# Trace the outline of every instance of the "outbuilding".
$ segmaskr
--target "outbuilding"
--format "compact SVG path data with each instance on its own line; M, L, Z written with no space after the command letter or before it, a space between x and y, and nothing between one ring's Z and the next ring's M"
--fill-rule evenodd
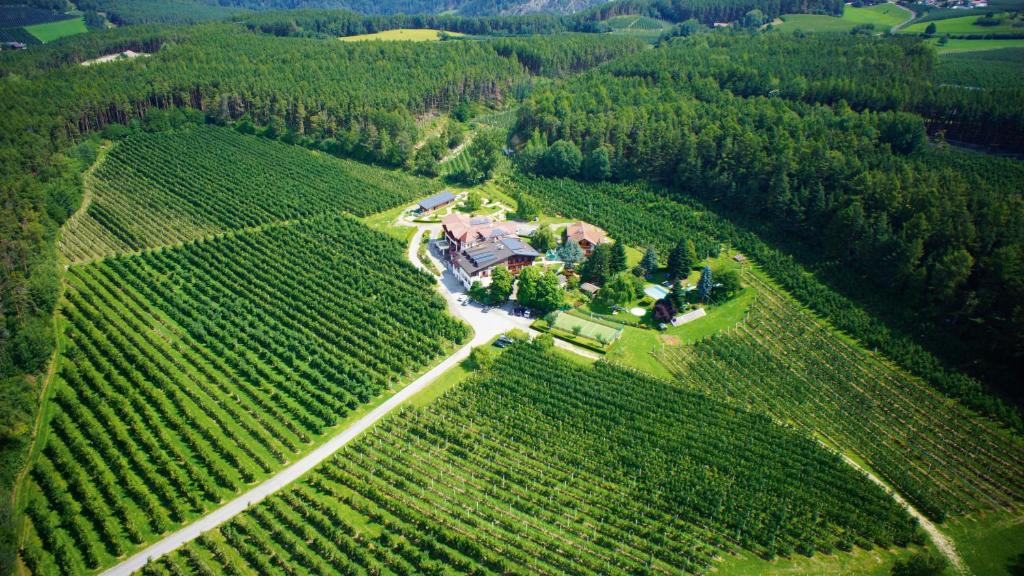
M428 214L438 209L449 205L455 201L457 197L450 191L446 190L423 200L418 204L417 211L420 214Z

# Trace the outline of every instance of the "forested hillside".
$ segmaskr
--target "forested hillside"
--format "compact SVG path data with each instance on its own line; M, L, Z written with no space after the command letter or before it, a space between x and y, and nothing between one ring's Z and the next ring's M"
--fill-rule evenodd
M896 100L915 91L914 84L893 78L914 74L925 78L931 66L930 55L919 47L880 40L836 39L834 51L811 41L804 59L776 58L774 67L763 66L762 50L780 46L796 51L795 40L766 36L762 39L700 37L626 57L560 85L537 90L524 105L516 131L527 144L519 160L524 169L554 176L575 175L580 178L647 179L664 183L670 195L701 198L776 240L847 293L863 301L903 330L917 335L951 364L1003 385L1010 395L1020 394L1011 377L1024 357L1024 341L1020 337L1024 212L1018 192L1024 182L1024 168L1020 163L929 146L925 118L909 112L873 111L866 95L863 112L847 105L861 93ZM609 174L573 173L539 160L557 140L568 140L585 156L600 154L609 157ZM993 130L1006 128L1000 114L1020 115L1017 100L981 105ZM801 67L840 70L823 77L802 76ZM882 79L862 83L856 74L859 66L864 75Z

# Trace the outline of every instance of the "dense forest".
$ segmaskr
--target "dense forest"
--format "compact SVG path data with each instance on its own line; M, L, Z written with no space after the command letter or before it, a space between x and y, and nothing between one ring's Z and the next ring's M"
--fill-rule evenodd
M939 66L934 52L916 38L904 37L882 40L859 36L756 34L715 34L675 40L658 50L649 51L641 57L620 61L609 68L614 75L658 79L668 78L711 79L721 88L740 96L765 96L832 105L846 103L855 110L890 110L914 112L924 117L929 133L981 145L1024 151L1024 112L1018 104L1024 96L1024 87L1006 80L1005 74L1014 72L1004 66L984 71L985 78L1002 78L1001 82L988 81L985 90L966 89L948 71L965 58L977 70L978 58L959 54ZM1004 59L1009 62L1014 55L1012 49Z
M785 68L759 71L760 51L790 40L711 39L684 42L626 57L560 85L537 90L523 108L516 130L521 141L528 141L518 159L524 169L551 176L574 176L586 179L648 179L668 184L669 193L703 199L783 242L817 269L830 273L842 289L869 299L891 317L902 318L907 331L944 342L938 347L961 368L1010 385L1024 355L1024 341L1020 336L1024 218L1019 191L1024 183L1024 167L1013 161L932 148L927 143L924 117L900 111L853 110L842 98L831 106L771 95L791 89ZM856 80L856 60L865 76L897 75L927 64L927 56L894 59L900 52L921 50L911 46L852 38L848 41L856 59L836 50L836 61L813 49L823 67L855 70L835 85L859 86L868 94L873 84L900 93L895 82ZM733 43L729 58L702 56L699 43ZM558 162L567 146L585 158L581 164ZM778 88L760 86L744 95L744 87L775 78ZM606 171L587 171L588 166L604 166ZM941 336L927 336L941 326ZM922 323L922 310L930 320Z
M77 4L81 10L105 12L110 20L118 24L168 23L184 24L233 18L250 20L261 26L294 20L292 34L298 30L339 35L350 35L403 27L428 27L476 34L507 33L550 33L560 31L609 31L603 21L618 15L643 15L676 23L694 18L705 24L738 20L751 10L759 10L768 19L787 13L805 13L842 14L842 3L837 0L786 1L770 0L624 0L602 4L591 0L528 2L520 0L405 0L393 2L373 2L366 0L167 0L83 0Z

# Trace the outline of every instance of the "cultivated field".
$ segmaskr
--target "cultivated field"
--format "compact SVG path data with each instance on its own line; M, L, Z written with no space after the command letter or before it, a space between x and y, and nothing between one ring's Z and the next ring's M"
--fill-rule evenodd
M600 364L590 368L529 344L518 344L501 355L491 370L472 378L430 405L393 415L299 483L146 570L145 574L267 574L289 569L311 573L608 574L674 574L707 572L721 555L742 548L764 556L909 542L921 536L906 514L876 486L809 439L770 424L768 420L635 373Z
M84 262L113 254L181 243L216 233L327 213L345 211L360 216L378 212L432 192L436 183L252 136L245 136L228 129L204 126L160 133L135 135L116 145L85 185L92 194L85 213L73 218L65 228L61 244L62 253L70 262Z
M27 515L32 525L22 554L35 574L78 573L101 566L204 512L240 488L265 477L310 448L345 417L453 347L468 335L466 328L447 314L434 291L433 279L405 262L403 245L346 217L332 216L264 229L71 268L63 316L63 347L44 449L29 476Z
M614 34L620 34L629 35L649 40L656 40L666 30L673 25L669 22L645 16L633 15L628 15L624 16L618 16L608 19L606 22Z
M794 423L835 448L856 454L930 518L941 521L948 514L958 514L984 509L1015 509L1024 499L1024 447L1019 440L936 393L931 387L837 337L784 295L751 273L745 279L757 292L748 317L735 328L702 341L694 347L666 348L657 355L685 386L772 415L776 420Z
M25 27L25 30L43 43L50 42L64 37L88 32L83 17L77 17L58 21L33 25Z
M440 40L442 33L455 37L464 36L464 34L456 32L444 32L440 30L430 29L395 29L375 33L358 35L352 36L340 37L341 41L366 41L370 40L387 41L433 41Z

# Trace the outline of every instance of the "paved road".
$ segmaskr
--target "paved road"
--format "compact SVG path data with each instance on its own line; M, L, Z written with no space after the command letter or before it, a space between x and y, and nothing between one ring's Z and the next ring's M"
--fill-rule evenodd
M512 316L507 309L493 309L487 312L477 306L462 306L458 301L463 287L448 270L438 279L440 292L445 298L452 313L467 322L474 329L474 336L470 342L366 415L302 458L268 479L198 520L169 535L102 573L101 576L127 576L143 568L147 563L171 552L224 523L305 474L331 456L412 396L423 389L443 373L467 357L473 347L485 344L497 336L513 328L528 330L530 320ZM409 259L418 267L426 269L419 260L417 252L423 231L418 231L408 249ZM440 270L445 268L434 258Z
M147 562L169 553L243 512L250 506L260 501L294 481L331 456L394 409L428 385L443 373L467 357L473 347L486 343L493 335L478 332L470 342L366 415L316 449L272 477L198 520L171 534L104 572L103 576L127 576L144 567Z

